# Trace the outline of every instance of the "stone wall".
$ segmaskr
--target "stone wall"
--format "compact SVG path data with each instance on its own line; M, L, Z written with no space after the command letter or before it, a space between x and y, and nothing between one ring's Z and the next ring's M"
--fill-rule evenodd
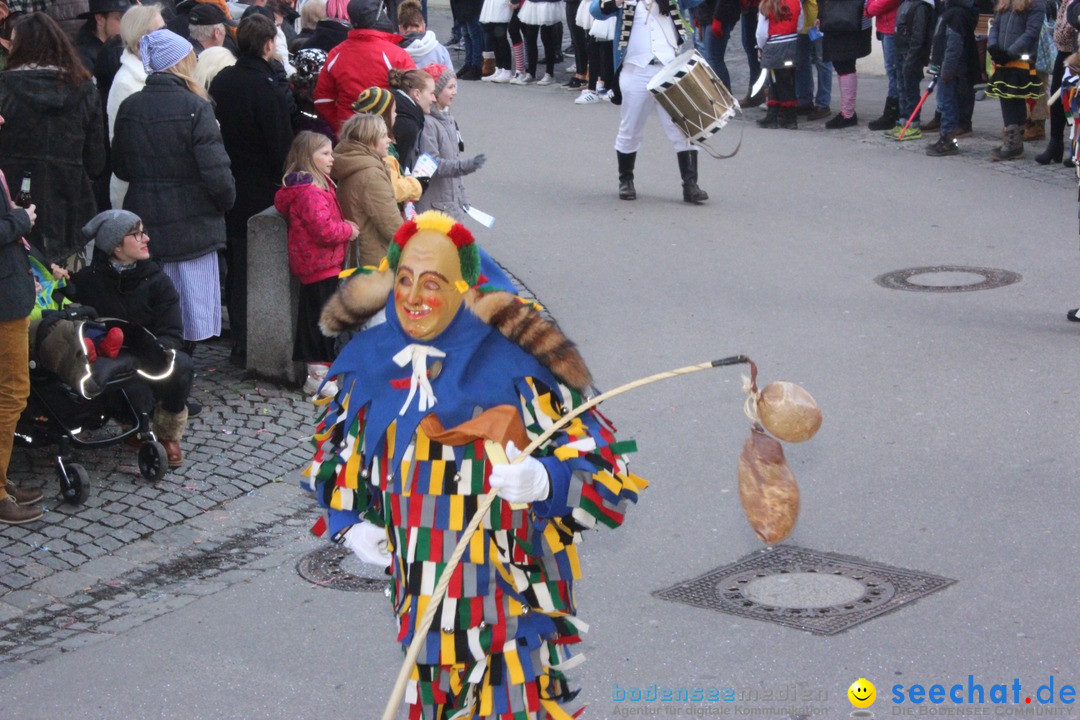
M290 274L287 250L287 227L285 219L271 206L248 221L248 278L249 282L247 304L248 326L246 370L250 375L287 384L300 384L305 376L305 366L292 360L293 340L296 327L299 281Z

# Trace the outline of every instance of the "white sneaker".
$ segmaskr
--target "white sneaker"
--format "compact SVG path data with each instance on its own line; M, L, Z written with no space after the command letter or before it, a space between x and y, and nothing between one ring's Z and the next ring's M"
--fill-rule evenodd
M547 86L555 83L555 79L553 75L545 73L543 77L536 83L539 86Z
M597 94L599 98L604 100L611 101L613 96L613 91L609 90L598 90Z
M599 103L601 100L600 96L595 92L585 88L575 100L575 104L583 105L588 104Z
M494 82L497 74L501 71L497 68L494 74L481 77L481 81L486 82Z
M498 69L492 77L492 83L502 84L509 83L514 76L513 72L509 69Z
M533 83L533 76L527 73L517 73L509 82L510 84L519 85L527 85Z

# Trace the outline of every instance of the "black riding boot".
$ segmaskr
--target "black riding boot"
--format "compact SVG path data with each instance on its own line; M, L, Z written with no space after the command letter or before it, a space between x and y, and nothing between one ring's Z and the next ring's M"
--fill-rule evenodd
M898 98L891 97L887 97L884 109L882 115L878 118L869 122L867 127L871 130L880 131L886 131L893 128L899 118L899 109ZM925 124L922 129L927 129Z
M697 151L690 150L678 152L677 156L682 182L684 202L700 204L708 200L708 194L697 185L698 173L697 159L698 155Z
M760 127L768 129L775 129L780 127L779 120L780 114L780 110L778 106L772 106L767 109L766 115L756 121L757 125Z
M1042 165L1046 165L1052 163L1061 162L1065 151L1065 147L1063 139L1061 135L1053 135L1053 127L1051 131L1051 136L1044 151L1035 158L1036 162Z
M625 200L636 200L636 192L633 181L634 177L634 169L636 157L636 153L623 153L617 151L619 178L619 198Z

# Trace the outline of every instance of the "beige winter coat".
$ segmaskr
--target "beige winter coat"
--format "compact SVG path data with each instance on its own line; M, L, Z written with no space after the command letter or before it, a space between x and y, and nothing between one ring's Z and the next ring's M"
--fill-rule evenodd
M334 163L331 175L337 183L337 196L344 218L356 223L360 230L358 237L352 241L346 259L345 268L367 265L377 266L386 253L392 237L403 221L396 202L388 168L369 146L343 140L334 150Z

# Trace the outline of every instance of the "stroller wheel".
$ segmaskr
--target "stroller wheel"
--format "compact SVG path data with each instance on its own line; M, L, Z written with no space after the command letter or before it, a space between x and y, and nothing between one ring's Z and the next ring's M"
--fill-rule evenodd
M90 488L90 479L89 474L81 464L68 464L66 468L67 474L66 479L62 470L58 470L62 499L66 502L73 505L82 505L88 497Z
M138 453L138 464L141 475L146 479L155 482L163 478L168 469L167 453L163 445L157 441L144 443Z

